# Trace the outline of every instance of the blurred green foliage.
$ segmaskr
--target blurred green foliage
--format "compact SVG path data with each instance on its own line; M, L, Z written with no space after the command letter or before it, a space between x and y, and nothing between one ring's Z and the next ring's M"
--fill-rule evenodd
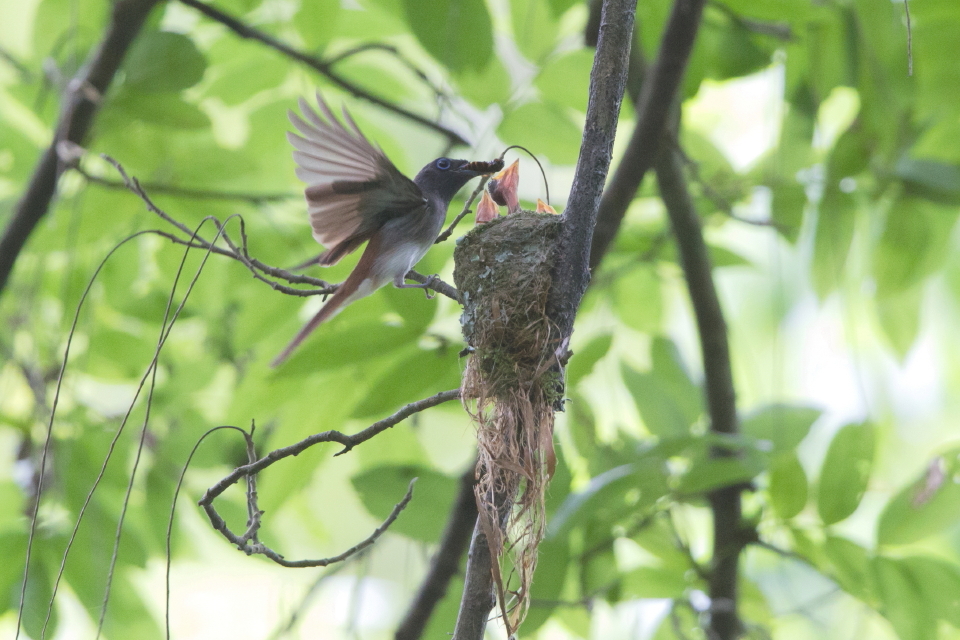
M542 545L525 637L601 637L625 607L641 603L653 639L698 637L710 544L705 492L729 484L747 485L745 512L766 545L745 550L741 610L753 638L897 638L913 640L960 637L960 497L955 429L959 368L960 271L956 225L960 203L960 5L954 0L911 1L912 51L908 52L904 3L885 0L728 0L708 4L683 91L693 105L705 90L759 77L776 88L776 133L754 162L743 168L701 121L687 120L681 138L697 169L691 175L730 323L742 421L739 437L709 437L696 344L677 257L651 180L642 187L584 302L568 373L570 403L557 424L559 465L548 496L549 534ZM254 280L241 264L213 255L192 284L203 255L151 234L124 243L105 263L80 309L53 430L23 622L27 635L39 638L67 542L84 513L63 569L60 597L74 598L94 623L100 614L120 518L124 517L103 633L110 638L160 638L162 592L143 583L163 554L173 492L186 458L203 433L216 425L256 426L260 454L327 429L353 433L409 402L459 385L462 347L456 304L412 291L385 290L353 305L317 333L278 371L267 365L315 307ZM408 174L447 149L443 136L353 97L271 49L244 39L173 1L159 5L132 47L97 117L83 167L113 181L117 174L96 155L107 153L145 184L281 197L204 199L155 191L157 205L192 229L208 216L242 216L251 256L284 268L315 255L286 139L286 111L318 87L332 105L347 104L365 132ZM211 4L284 41L327 60L361 46L332 67L351 83L428 118L438 117L478 145L452 154L482 160L520 143L545 160L556 205L577 158L593 55L581 42L589 8L576 0L310 0L217 0ZM150 228L174 232L128 191L105 188L68 171L52 209L33 233L0 305L0 638L16 617L33 485L66 342L82 295L102 259L123 239ZM348 570L390 583L390 615L363 637L388 637L414 591L444 527L460 474L473 457L471 424L455 402L409 419L341 458L326 444L268 469L260 479L264 540L290 557L334 556L369 534L418 476L413 502L369 556ZM103 0L0 0L0 224L9 219L57 120L60 94L97 46L111 12ZM204 489L246 459L242 443L232 432L218 432L199 447L188 472L171 539L175 563L205 562L208 573L221 569L205 550L227 546L190 510ZM886 401L910 380L890 373L906 367L924 339L943 361L927 373L942 397L925 423ZM812 360L819 347L793 344L810 310L840 309L842 337L823 329L825 349L853 354L865 390L829 389L841 360ZM639 2L637 46L653 61L670 2ZM460 588L456 580L428 628L427 638L446 638L453 625ZM164 315L183 301L191 293L160 351L156 380L133 398L166 328ZM217 503L235 531L247 518L242 491L234 488ZM419 269L450 279L452 242L435 247ZM523 159L523 197L543 196L534 165ZM756 96L744 88L733 109L711 104L721 124ZM872 399L858 416L836 409L857 392ZM173 585L174 613L195 593L183 582ZM315 274L336 283L350 271L349 261ZM761 228L730 219L728 208L749 219L760 201ZM327 620L326 637L346 637L349 625ZM629 134L632 115L625 105L619 138ZM829 387L816 396L804 376ZM65 614L53 609L48 637ZM235 217L226 227L235 240L241 230ZM738 455L713 459L715 446Z

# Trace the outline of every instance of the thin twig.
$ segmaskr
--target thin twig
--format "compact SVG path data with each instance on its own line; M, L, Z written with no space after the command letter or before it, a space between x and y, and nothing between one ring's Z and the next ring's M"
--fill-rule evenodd
M388 101L360 87L333 70L329 62L295 49L270 35L249 26L232 16L200 0L179 0L184 4L193 8L225 26L242 38L256 40L291 58L303 63L315 70L334 84L354 96L368 101L442 134L453 144L470 145L459 133Z
M471 208L473 203L483 190L490 176L484 175L471 195L466 201L462 210L456 217L446 230L437 237L434 244L440 243L448 239L452 234L455 228L463 218L471 212Z
M193 199L228 200L236 200L245 201L256 205L273 202L302 198L302 194L296 193L261 193L235 192L188 188L159 183L145 182L138 183L142 189L153 193ZM108 189L119 190L129 190L130 186L126 182L114 180L92 174L78 165L72 168L88 182Z
M908 75L909 76L913 76L913 65L912 42L912 29L910 12L909 7L909 0L904 0L904 4L906 20L907 40Z
M278 461L296 455L317 444L325 442L337 442L345 447L335 456L342 455L358 445L401 422L408 417L426 409L460 397L460 389L443 392L407 405L388 417L353 435L347 435L337 431L328 431L313 435L295 444L275 450L259 459L238 468L206 491L198 503L204 509L213 527L239 548L249 554L262 554L281 565L289 567L302 567L325 566L334 562L338 562L370 545L393 521L409 500L412 484L407 497L396 506L393 514L366 540L340 555L320 560L288 561L271 549L257 542L250 543L255 537L260 525L260 511L254 508L245 533L241 536L234 534L228 527L213 505L213 501L228 488L245 477L251 477Z
M459 569L462 558L466 552L477 517L477 507L474 491L476 463L473 463L461 477L458 495L454 502L438 548L431 562L430 568L423 580L417 594L394 635L394 640L419 640L423 633L436 607L446 594L449 584Z
M236 215L240 225L241 243L238 247L228 235L219 220L212 218L228 249L218 247L199 236L192 236L190 242L161 231L152 231L176 243L208 250L214 253L236 260L244 264L255 278L269 285L272 289L290 295L303 297L317 295L330 295L340 286L322 280L267 265L252 257L248 253L245 226L242 216ZM119 162L103 153L101 156L116 169L121 176L123 186L139 197L151 212L183 232L190 233L189 228L171 216L153 202L143 186L135 177L131 177ZM459 292L454 287L435 276L429 277L412 270L405 277L419 283L427 284L429 288L460 303ZM279 278L295 284L308 284L319 288L308 290L299 289L283 285L264 276Z
M390 54L433 91L438 100L450 101L450 97L447 92L433 82L424 71L403 55L395 46L377 42L370 42L361 44L346 50L332 57L326 59L325 63L330 67L352 56L368 51L382 51Z

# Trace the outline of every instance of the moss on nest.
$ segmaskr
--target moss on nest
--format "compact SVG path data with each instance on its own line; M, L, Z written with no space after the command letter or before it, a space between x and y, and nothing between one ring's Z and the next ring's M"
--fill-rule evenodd
M478 456L476 492L480 520L493 556L500 560L492 568L504 619L511 634L522 621L527 610L539 544L545 532L544 494L555 463L553 447L553 406L559 386L554 368L557 334L546 313L557 243L562 223L558 215L522 211L478 226L459 240L456 250L454 278L465 306L461 320L464 336L474 350L464 371L461 389L465 405L477 402L472 414L478 430ZM513 502L512 516L504 524L498 508L504 501ZM513 606L507 607L507 592L516 596ZM510 561L504 559L504 549L509 549Z
M493 396L504 387L530 381L523 371L530 368L537 370L545 357L552 353L548 343L549 323L545 312L557 239L561 226L560 216L522 211L476 227L460 239L454 253L455 263L454 279L463 299L464 309L461 321L464 337L474 350L473 358L488 383L494 383Z

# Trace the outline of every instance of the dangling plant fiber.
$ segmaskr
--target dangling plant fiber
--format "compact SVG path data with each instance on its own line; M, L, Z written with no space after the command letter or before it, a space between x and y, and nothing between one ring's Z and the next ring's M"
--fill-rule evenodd
M556 352L560 337L546 310L556 243L561 223L558 216L524 211L483 224L461 238L455 251L455 281L463 299L462 328L472 353L464 371L461 390L464 403L478 427L478 456L476 493L480 524L489 543L498 598L508 632L512 634L526 615L539 544L545 532L544 495L555 464L553 445L553 407L559 387Z

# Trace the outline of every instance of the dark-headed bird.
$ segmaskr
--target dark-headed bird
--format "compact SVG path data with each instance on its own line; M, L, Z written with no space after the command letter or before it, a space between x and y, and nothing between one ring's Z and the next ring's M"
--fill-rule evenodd
M320 310L301 330L272 364L276 366L283 362L313 330L347 304L370 294L391 281L399 288L425 288L420 284L405 284L405 275L427 252L439 234L452 198L471 178L502 169L502 161L482 162L440 158L429 163L411 180L402 174L379 148L369 142L344 108L343 115L346 126L338 120L318 93L317 100L322 116L316 112L301 98L299 103L304 118L290 111L289 118L300 135L288 132L288 139L295 148L296 174L306 185L305 194L314 238L327 249L315 261L322 266L332 265L367 241L367 246L355 268Z

